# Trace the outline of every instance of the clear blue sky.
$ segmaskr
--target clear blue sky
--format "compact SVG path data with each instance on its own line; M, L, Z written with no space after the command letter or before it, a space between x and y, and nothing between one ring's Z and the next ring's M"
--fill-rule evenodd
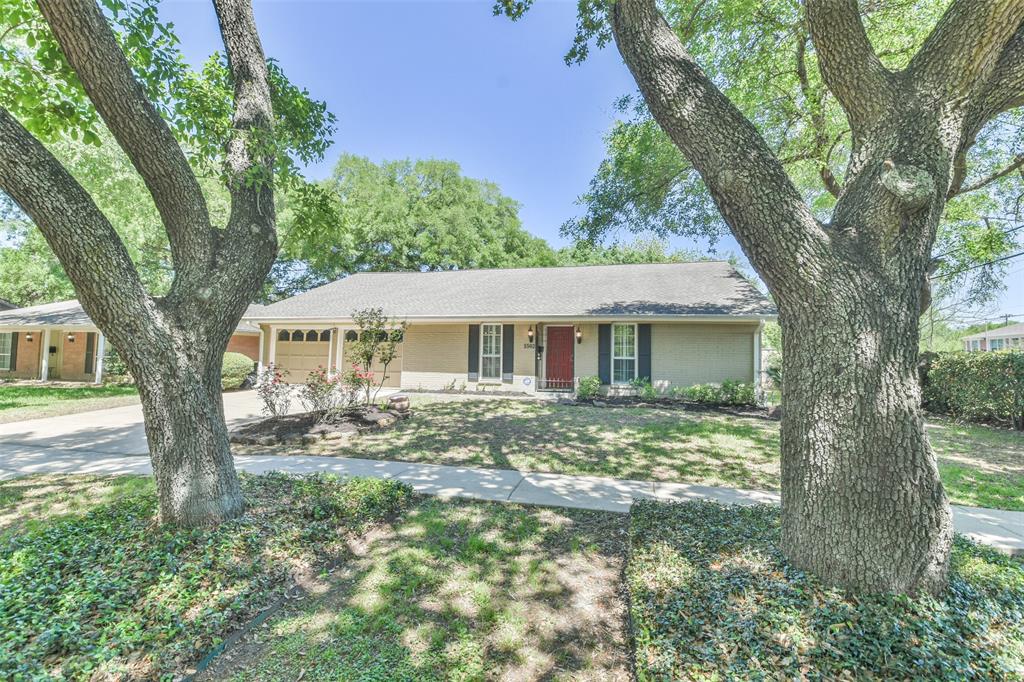
M460 162L465 174L497 182L505 194L522 203L521 216L525 228L556 245L563 244L557 232L564 221L580 212L573 200L584 190L603 155L602 137L614 120L613 102L617 97L634 91L636 86L613 46L593 53L585 64L567 68L562 59L575 33L576 1L542 0L518 23L492 16L490 0L255 1L255 13L266 53L279 61L292 81L306 87L338 117L338 131L326 162L308 169L309 177L323 177L341 151L365 155L376 161L403 158L444 158ZM168 0L161 5L162 16L174 22L187 58L197 64L222 47L210 0ZM1024 316L1024 258L1013 261L1008 291L994 310ZM741 252L730 237L719 244L719 250ZM676 246L695 246L680 239Z

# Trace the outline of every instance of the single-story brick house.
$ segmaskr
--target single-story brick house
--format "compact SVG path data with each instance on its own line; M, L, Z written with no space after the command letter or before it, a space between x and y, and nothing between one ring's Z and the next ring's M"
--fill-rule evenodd
M389 367L384 386L430 390L458 388L523 392L572 389L584 376L598 376L609 391L647 376L658 389L729 380L760 383L760 328L777 314L771 302L727 262L685 263L356 274L249 313L243 319L259 328L259 362L286 370L289 381L300 383L316 368L345 369L351 365L345 343L357 338L351 314L369 308L380 308L391 318L408 324L397 360Z
M991 351L1008 349L1015 350L1024 350L1024 324L1013 324L966 336L962 340L965 351Z
M106 345L103 334L97 329L76 299L36 306L0 311L0 378L5 378L102 382L103 360ZM237 329L229 344L228 350L243 353L257 362L260 330L256 326L243 322ZM246 314L256 314L261 306L251 306Z

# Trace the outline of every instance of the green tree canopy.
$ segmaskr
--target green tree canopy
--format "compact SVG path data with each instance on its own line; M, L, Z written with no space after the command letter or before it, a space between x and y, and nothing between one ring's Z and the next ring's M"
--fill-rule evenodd
M696 61L760 131L820 219L826 219L843 188L851 141L846 115L821 78L802 3L785 0L665 0L662 11ZM701 178L651 116L640 96L626 95L616 103L620 118L605 138L606 156L578 203L586 208L583 216L566 222L561 230L566 237L597 242L618 229L710 239L712 244L728 231ZM1020 205L1024 190L1020 170L1024 162L1024 139L1020 134L1023 114L1019 108L1000 115L983 129L954 180L934 249L938 262L933 280L934 298L949 308L976 305L1000 290L1006 262L984 264L1020 250ZM861 3L864 23L876 52L888 68L903 69L949 5L949 0L903 0ZM603 1L581 0L579 32L567 62L585 60L590 44L604 45L610 38ZM495 7L516 16L529 4L504 0Z
M503 194L495 183L463 176L457 162L436 159L388 161L377 164L366 158L344 153L339 159L330 178L319 184L320 211L295 214L286 210L282 216L282 261L278 267L280 294L359 271L439 270L553 265L556 261L553 251L543 239L531 235L523 227L518 215L519 204Z

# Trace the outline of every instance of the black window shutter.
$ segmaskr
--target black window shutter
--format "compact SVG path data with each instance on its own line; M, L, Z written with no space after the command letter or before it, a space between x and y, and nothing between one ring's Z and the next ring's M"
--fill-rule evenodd
M611 324L600 324L598 328L598 374L602 384L611 384Z
M9 368L12 372L16 370L17 360L17 356L19 333L13 332L11 338L10 364Z
M468 379L471 381L477 381L479 377L480 332L480 325L469 325L468 360Z
M652 380L651 365L651 324L640 324L637 326L638 342L638 357L637 378L644 379Z
M514 325L508 324L502 326L502 383L512 383L513 379L514 365Z
M93 372L95 349L95 333L87 333L86 338L85 364L84 373L89 375Z

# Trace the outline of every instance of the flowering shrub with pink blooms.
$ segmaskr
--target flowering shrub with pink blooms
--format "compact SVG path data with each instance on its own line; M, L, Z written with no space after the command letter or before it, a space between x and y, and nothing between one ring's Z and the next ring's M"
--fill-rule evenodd
M299 399L306 411L318 414L320 422L329 421L338 410L346 407L355 401L358 389L351 387L342 375L332 374L321 366L309 373L305 382L299 391Z
M288 371L279 369L271 363L257 373L254 389L263 403L263 412L269 416L281 416L287 414L291 401L291 390L285 380Z

